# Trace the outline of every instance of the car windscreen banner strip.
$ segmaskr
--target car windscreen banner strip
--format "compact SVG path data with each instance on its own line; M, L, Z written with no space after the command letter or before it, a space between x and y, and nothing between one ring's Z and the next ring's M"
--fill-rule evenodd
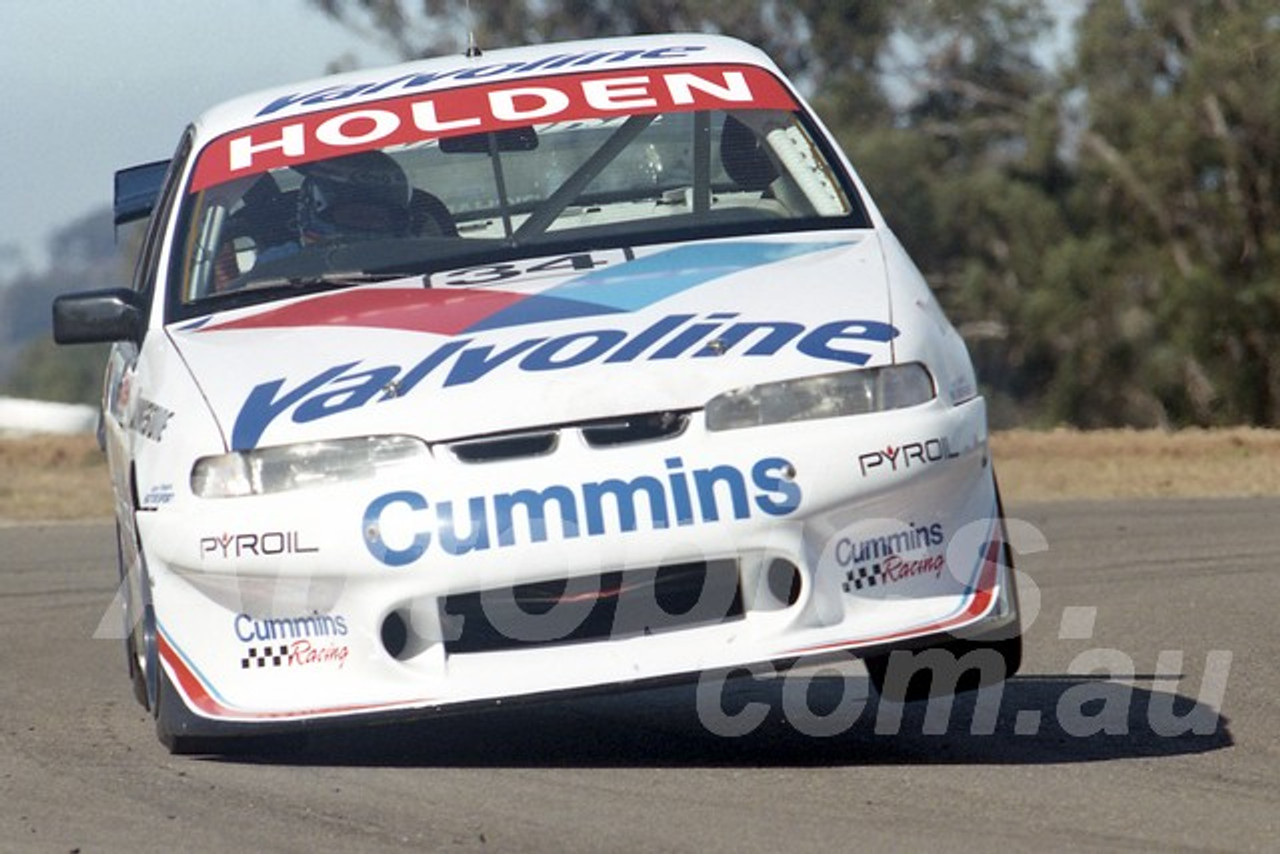
M190 188L192 193L234 179L359 151L554 122L611 119L640 114L750 109L793 110L798 106L787 88L766 70L748 65L698 65L563 75L474 86L353 105L266 123L228 133L210 142L198 161Z

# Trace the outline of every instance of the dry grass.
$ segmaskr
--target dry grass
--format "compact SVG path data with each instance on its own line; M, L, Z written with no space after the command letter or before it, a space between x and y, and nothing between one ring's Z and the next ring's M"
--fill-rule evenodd
M0 438L0 520L75 519L110 516L113 510L105 457L92 436L58 436L14 439Z
M1085 499L1280 495L1280 431L1238 429L1165 433L1152 431L1006 431L992 435L992 450L1006 499L1011 502L1056 499ZM112 505L104 457L91 437L0 438L0 521L110 517Z
M1070 430L1039 432L1019 430L993 434L992 451L1004 492L1009 499L1026 501L1065 498L1211 497L1280 495L1280 431L1237 428L1221 430L1189 430L1174 432L1120 430L1083 432Z

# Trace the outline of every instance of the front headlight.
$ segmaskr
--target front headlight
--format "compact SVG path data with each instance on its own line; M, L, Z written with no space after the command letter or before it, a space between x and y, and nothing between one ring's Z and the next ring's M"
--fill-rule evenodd
M372 477L379 469L418 458L428 452L424 441L408 436L371 436L336 440L301 443L205 457L196 460L191 473L191 486L195 495L206 498L239 497L275 493Z
M705 416L708 430L719 431L764 425L887 411L918 405L935 398L934 381L925 366L916 362L871 369L850 371L751 386L721 394L707 403Z

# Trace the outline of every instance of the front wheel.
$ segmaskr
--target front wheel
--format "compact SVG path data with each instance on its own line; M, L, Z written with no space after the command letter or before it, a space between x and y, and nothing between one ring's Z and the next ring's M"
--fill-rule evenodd
M123 538L126 533L117 521L116 528L117 559L121 593L124 598L122 618L126 664L135 699L145 709L154 712L156 707L158 662L155 631L155 613L150 601L148 580L140 547L135 542L133 551L138 567L136 578L126 562Z
M159 665L156 642L154 609L148 604L143 607L141 616L129 632L125 641L129 664L129 672L135 698L144 708L155 713L157 705Z

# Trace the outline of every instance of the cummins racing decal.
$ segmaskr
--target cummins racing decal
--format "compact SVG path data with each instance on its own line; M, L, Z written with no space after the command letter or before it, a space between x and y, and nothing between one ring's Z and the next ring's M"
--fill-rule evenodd
M261 642L348 635L349 629L346 617L340 614L325 614L317 612L300 616L288 617L256 617L244 612L235 615L232 623L236 638L244 642Z
M241 669L296 668L328 664L342 670L351 648L343 641L349 630L346 618L340 614L323 614L316 612L305 616L256 618L246 613L238 613L233 620L234 632L237 639L251 645L243 649L240 658Z
M945 558L941 550L945 541L945 530L942 524L936 522L929 525L917 525L913 523L892 532L860 539L843 537L836 544L835 557L839 566L846 569L842 587L845 592L852 592L905 580L922 574L937 578L945 567Z
M665 460L666 472L640 475L629 480L614 478L577 484L557 484L461 499L438 499L410 489L381 494L367 505L362 520L364 541L373 557L392 568L414 563L431 549L451 556L547 541L552 536L570 539L751 518L758 513L779 518L797 510L802 497L800 486L791 479L795 467L783 457L763 457L745 471L727 463L689 470L678 456Z
M304 639L285 644L262 646L250 646L240 658L241 669L253 669L291 667L309 667L315 665L332 665L341 670L350 653L350 647L344 644L327 644L319 645L309 640Z

